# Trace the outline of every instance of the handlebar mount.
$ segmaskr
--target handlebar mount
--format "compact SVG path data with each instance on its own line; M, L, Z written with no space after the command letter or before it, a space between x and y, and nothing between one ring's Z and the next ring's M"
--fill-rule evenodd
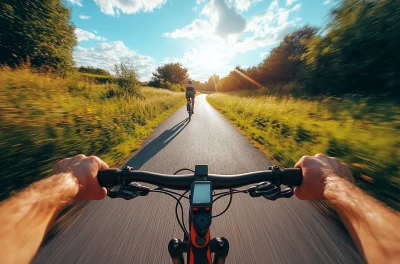
M139 196L146 196L150 192L150 188L147 187L140 184L136 182L122 182L122 185L118 187L114 188L107 189L107 195L111 198L122 198L126 200L130 200ZM127 166L122 169L122 173L130 171L132 168Z

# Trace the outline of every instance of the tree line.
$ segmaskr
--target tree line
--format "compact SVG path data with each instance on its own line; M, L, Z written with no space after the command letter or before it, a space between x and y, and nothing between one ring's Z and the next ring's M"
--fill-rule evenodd
M179 91L180 90L184 90L187 83L191 80L195 86L197 90L202 91L216 91L216 86L219 80L219 76L215 74L209 77L208 81L202 82L190 79L188 74L188 69L184 67L179 63L167 63L157 68L148 84L151 86L158 88L165 88L175 90L173 87L180 87Z
M323 30L310 26L306 26L286 36L280 44L270 52L269 56L256 66L245 69L237 67L226 77L221 79L217 87L218 91L234 91L244 89L251 89L266 88L272 94L293 94L297 95L312 94L350 94L400 95L399 89L400 83L400 54L397 49L400 45L400 1L391 0L383 1L349 0L343 0L330 13L331 20Z
M108 71L100 68L88 66L81 66L78 68L78 72L92 74L96 75L111 76L111 73Z
M400 54L397 49L400 45L400 1L391 0L381 1L353 0L343 0L330 12L330 21L326 27L322 29L310 26L305 26L286 36L276 48L272 49L269 55L258 65L244 69L238 66L227 76L221 79L214 74L206 82L193 81L199 90L211 91L216 89L221 92L248 89L266 88L272 94L341 94L345 93L399 95L400 77ZM62 74L75 69L72 53L77 43L73 25L70 21L71 11L59 0L5 0L0 2L0 63L14 67L27 60L35 68L45 67L47 71L53 71ZM188 78L188 70L179 63L168 63L157 68L149 82L151 86L176 90L183 90ZM111 75L107 70L90 67L80 67L77 71L99 75ZM137 72L131 74L138 78Z

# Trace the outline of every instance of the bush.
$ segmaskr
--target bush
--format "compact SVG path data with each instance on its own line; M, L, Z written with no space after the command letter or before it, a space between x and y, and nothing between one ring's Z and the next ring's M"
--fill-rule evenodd
M85 82L96 84L109 84L115 82L115 78L112 76L98 75L86 73L80 73L79 75L81 80Z

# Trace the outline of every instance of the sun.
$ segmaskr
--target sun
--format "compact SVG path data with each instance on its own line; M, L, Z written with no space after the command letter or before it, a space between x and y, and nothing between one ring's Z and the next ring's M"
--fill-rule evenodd
M204 70L209 69L217 69L221 68L224 63L221 54L215 49L211 48L208 48L200 50L199 51L195 57L195 63L199 68Z

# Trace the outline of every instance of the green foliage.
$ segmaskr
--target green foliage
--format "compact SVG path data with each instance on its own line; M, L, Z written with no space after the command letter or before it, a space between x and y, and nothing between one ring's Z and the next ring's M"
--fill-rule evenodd
M129 66L123 62L119 62L121 63L115 65L115 69L116 81L119 87L123 93L132 94L130 95L140 96L140 83L138 79L138 74L136 70L131 66Z
M0 2L0 64L7 64L11 66L17 66L26 61L34 67L40 67L45 64L52 69L63 74L73 66L74 62L72 56L73 49L77 42L74 31L75 27L69 22L70 16L70 10L59 0L4 0Z
M101 84L107 84L115 82L115 77L111 76L103 75L99 75L87 73L80 73L80 80L81 80L88 83Z
M339 6L332 11L332 20L327 29L327 34L323 36L315 36L306 43L308 50L303 57L307 65L303 73L303 84L314 93L323 93L340 94L344 93L383 94L399 95L400 75L398 64L400 57L398 50L400 42L400 1L367 1L343 0Z
M109 71L99 68L97 68L89 66L82 66L78 68L78 71L82 73L86 73L94 75L103 76L112 76Z
M280 94L293 92L291 89L290 91L286 88L294 88L297 86L286 86L296 80L298 73L305 63L301 59L302 56L307 50L303 41L313 37L317 33L317 29L313 27L305 26L304 27L286 36L279 46L273 49L267 58L257 66L244 69L238 66L226 77L220 80L217 85L217 90L221 92L234 91L245 89L257 89L265 87L268 87L270 94Z
M182 92L186 90L186 85L184 84L173 84L168 81L162 81L158 80L156 81L151 81L149 82L149 86L157 88L167 89L173 91L182 91Z
M161 87L159 86L155 86L158 85L161 81L165 82L169 82L173 84L182 84L188 77L188 69L183 67L180 63L170 63L162 66L158 67L154 73L151 82L148 84L155 87Z
M35 74L28 70L11 70L3 67L0 71L0 161L2 165L0 172L1 185L0 190L0 200L6 198L9 194L47 175L57 161L65 157L81 153L98 155L111 166L117 166L138 147L142 139L148 136L161 121L185 103L184 93L177 93L165 90L143 87L140 98L125 92L119 96L109 96L110 90L121 93L121 89L117 84L99 85L64 79L53 79L47 76Z
M224 94L218 93L207 96L208 101L219 110L249 138L271 158L288 167L292 166L304 155L314 155L321 152L339 158L349 164L357 180L357 184L371 194L394 208L399 209L400 171L398 164L400 163L400 131L400 109L396 101L377 101L374 97L368 98L356 97L338 98L326 97L302 99L295 99L291 97L255 96L251 90L247 92Z

